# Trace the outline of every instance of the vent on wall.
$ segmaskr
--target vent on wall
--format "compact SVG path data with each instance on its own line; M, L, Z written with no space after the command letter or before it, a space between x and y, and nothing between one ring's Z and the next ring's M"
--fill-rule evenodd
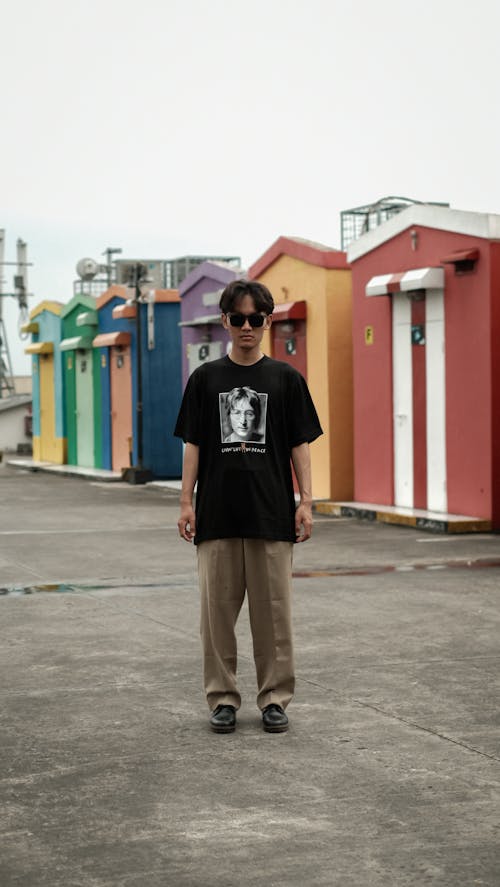
M475 248L472 249L456 251L440 259L442 264L453 264L454 268L456 274L464 274L475 270L476 264L479 258L479 249Z

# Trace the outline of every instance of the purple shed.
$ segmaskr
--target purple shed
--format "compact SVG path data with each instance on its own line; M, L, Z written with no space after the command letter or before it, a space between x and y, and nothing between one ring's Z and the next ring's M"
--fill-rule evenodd
M190 272L180 285L179 294L181 301L181 319L180 323L182 338L182 379L184 388L190 375L196 367L205 362L225 356L230 338L222 326L220 320L219 302L222 291L226 285L244 274L241 270L232 268L222 262L212 261L205 261Z

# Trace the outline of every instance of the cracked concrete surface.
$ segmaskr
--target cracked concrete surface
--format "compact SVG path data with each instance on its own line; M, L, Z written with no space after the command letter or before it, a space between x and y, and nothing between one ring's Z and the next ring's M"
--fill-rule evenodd
M342 567L427 564L444 568L296 578L294 607L298 682L288 734L264 734L255 705L255 681L246 610L238 625L240 682L244 700L234 735L211 734L202 690L194 551L176 538L176 497L171 493L131 487L105 488L77 479L17 473L0 469L0 586L66 583L72 589L0 597L0 698L1 763L0 882L3 887L313 887L500 886L499 567L469 570L445 567L452 560L493 560L500 557L500 537L424 537L419 531L326 518L316 519L314 539L296 549L296 572L329 571Z

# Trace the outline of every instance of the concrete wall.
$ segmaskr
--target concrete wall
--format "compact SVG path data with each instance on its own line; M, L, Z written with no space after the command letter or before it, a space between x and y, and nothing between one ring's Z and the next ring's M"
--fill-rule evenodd
M16 394L32 394L32 376L14 376L13 380Z
M0 409L0 451L16 451L18 444L25 443L31 443L31 438L25 434L25 417L29 411L30 404L23 403L6 409Z

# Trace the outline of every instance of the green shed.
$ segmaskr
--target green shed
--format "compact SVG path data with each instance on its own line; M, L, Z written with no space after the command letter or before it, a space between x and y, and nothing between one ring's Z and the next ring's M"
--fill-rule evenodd
M61 343L61 349L64 353L64 374L67 438L67 463L88 467L102 467L100 378L99 355L91 346L97 330L97 314L95 298L84 295L75 295L71 301L65 306L61 314L63 339Z

